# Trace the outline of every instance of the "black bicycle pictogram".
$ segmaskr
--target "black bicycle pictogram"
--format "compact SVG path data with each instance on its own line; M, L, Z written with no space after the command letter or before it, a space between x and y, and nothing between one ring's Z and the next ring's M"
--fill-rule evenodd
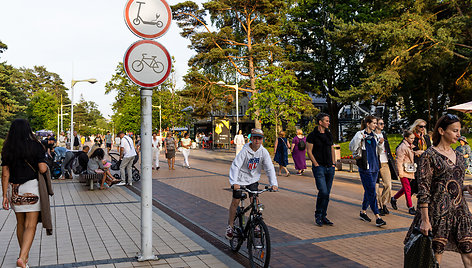
M155 60L157 56L145 57L148 53L143 53L142 55L142 59L133 61L132 65L132 69L137 72L141 72L145 66L143 65L147 65L150 69L151 68L157 73L161 73L164 69L164 64L159 61Z
M156 20L148 21L143 20L140 14L141 5L146 3L144 2L135 2L139 4L138 10L136 18L133 19L133 23L136 25L138 25L142 22L144 24L156 25L159 28L163 27L163 22L159 20L160 15L156 13L155 16L156 16Z

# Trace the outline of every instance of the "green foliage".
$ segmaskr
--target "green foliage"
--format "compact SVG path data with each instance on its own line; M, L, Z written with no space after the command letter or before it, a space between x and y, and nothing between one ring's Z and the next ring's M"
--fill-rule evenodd
M279 67L272 66L267 68L268 75L257 81L257 86L258 92L253 95L249 103L249 108L247 113L255 117L254 113L256 109L259 109L259 118L263 124L268 124L275 127L278 132L282 127L282 121L288 126L293 128L301 117L303 112L312 110L311 99L307 94L296 91L297 83L297 79L293 72Z
M463 102L472 99L472 9L469 1L438 1L423 0L419 1L398 1L394 3L379 3L379 6L373 7L374 12L389 9L379 21L353 21L341 19L335 21L336 28L331 34L347 46L358 48L363 58L363 66L366 76L361 79L359 84L354 84L351 90L339 94L340 99L348 100L367 99L373 98L379 102L394 100L390 105L401 105L405 107L402 111L402 116L412 122L418 118L424 118L431 126L444 113L447 106Z
M0 137L5 137L8 131L9 125L9 121L19 112L26 108L20 104L17 95L18 95L18 91L15 87L11 81L10 77L14 70L12 66L8 65L5 63L0 63Z
M58 105L57 100L54 95L50 93L45 90L38 90L31 98L26 111L28 117L30 122L31 128L34 130L46 129L51 130L55 130L57 127L57 111Z

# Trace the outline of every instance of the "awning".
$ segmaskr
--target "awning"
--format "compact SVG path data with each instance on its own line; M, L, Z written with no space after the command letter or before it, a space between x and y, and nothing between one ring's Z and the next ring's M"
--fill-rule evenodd
M449 110L453 110L460 111L466 113L471 113L472 111L472 101L465 103L456 105L448 108Z

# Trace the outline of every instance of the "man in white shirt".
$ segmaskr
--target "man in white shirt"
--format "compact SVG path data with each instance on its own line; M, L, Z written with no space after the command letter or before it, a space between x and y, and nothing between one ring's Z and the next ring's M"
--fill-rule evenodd
M161 149L162 139L161 135L160 137L160 131L158 136L157 133L153 133L152 140L152 153L156 168L152 168L157 170L160 168L159 163L159 157Z
M120 167L120 175L122 180L128 185L132 185L132 167L134 158L137 154L134 145L133 140L129 136L125 135L123 131L120 131L118 134L121 140L120 145L120 160L122 161ZM125 174L125 170L126 170L128 177L126 178ZM116 185L124 185L120 183Z

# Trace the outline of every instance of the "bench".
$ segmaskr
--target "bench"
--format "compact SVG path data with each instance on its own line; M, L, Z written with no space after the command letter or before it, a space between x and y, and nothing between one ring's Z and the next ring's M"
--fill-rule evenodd
M94 190L94 183L98 182L102 182L101 181L103 177L103 174L79 174L78 176L79 182L83 183L87 183L85 184L89 185L89 190Z
M349 172L353 172L354 170L354 165L356 165L356 160L354 159L338 159L336 163L336 166L337 170L342 171L342 165L344 164L348 164L349 166Z

